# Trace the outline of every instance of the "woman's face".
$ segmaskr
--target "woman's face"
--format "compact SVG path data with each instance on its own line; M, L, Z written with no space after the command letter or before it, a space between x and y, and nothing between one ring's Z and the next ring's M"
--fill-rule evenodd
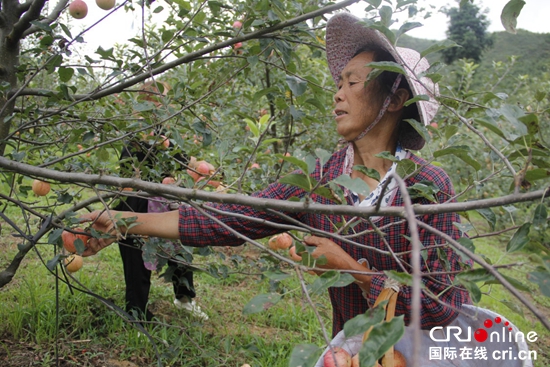
M376 118L382 103L378 97L373 94L376 89L372 82L365 86L365 82L368 74L373 70L365 65L373 61L373 52L363 52L351 59L342 72L338 86L338 90L334 97L335 105L334 113L337 126L337 132L348 141L351 141L367 128Z

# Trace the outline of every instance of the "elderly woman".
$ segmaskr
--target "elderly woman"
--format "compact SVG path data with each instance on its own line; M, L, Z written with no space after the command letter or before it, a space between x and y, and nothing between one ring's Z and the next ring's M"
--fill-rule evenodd
M371 206L380 201L383 206L404 206L402 194L394 180L386 183L387 177L396 171L396 163L388 159L377 157L378 153L389 152L399 159L409 159L418 166L416 173L406 179L407 187L426 180L434 183L440 191L434 196L438 203L452 200L454 193L449 177L442 169L429 164L411 152L423 148L424 140L406 120L413 119L427 125L435 115L437 105L433 98L438 89L430 79L416 76L428 68L428 62L413 50L393 47L379 32L363 27L356 18L343 12L331 18L327 26L326 46L329 67L338 88L334 98L334 115L336 130L348 144L334 154L322 167L320 161L311 175L315 180L325 183L345 174L362 179L372 190L367 197L344 189L347 204L354 206ZM355 282L345 287L329 289L333 310L333 336L340 331L346 321L367 310L373 304L383 287L386 275L377 275L386 270L401 270L402 268L388 250L388 244L406 269L410 270L410 234L407 222L394 217L377 217L368 222L361 220L352 228L358 235L354 240L371 248L357 246L337 240L311 236L304 240L309 245L316 246L313 257L325 256L327 261L322 268L344 270L362 270L363 274L354 273ZM92 221L95 229L113 233L112 217L117 214L126 217L137 216L138 225L128 229L131 234L154 236L180 240L185 246L239 245L243 242L220 224L189 207L181 206L178 211L157 214L96 211L84 216L85 220ZM424 329L448 324L457 317L456 308L469 301L468 293L463 289L452 285L454 272L460 269L460 258L445 242L431 233L420 229L420 239L425 250L422 261L422 270L432 275L422 277L425 288L422 295L421 324ZM248 217L260 218L268 222L284 223L283 219L277 215L238 205L210 204L221 211L242 214L238 216L215 215L220 222L251 238L261 238L281 232L278 228L244 219ZM307 225L326 232L334 232L343 221L349 222L353 218L337 215L306 213L285 213L290 217ZM421 216L420 220L455 239L462 235L453 223L461 221L454 212ZM306 193L300 188L273 182L264 190L251 195L255 197L286 200L292 197L303 197ZM367 75L373 70L366 65L374 61L394 61L403 66L406 76L385 71L373 81L366 84ZM396 315L405 315L406 324L410 321L411 287L402 287L397 301ZM85 255L93 254L109 244L112 240L92 239ZM381 178L380 182L351 168L360 165L376 170ZM416 95L430 95L430 101L420 101L405 107L405 102ZM322 204L335 204L335 202L313 194L311 199ZM424 198L416 198L414 204L432 204ZM364 274L365 270L381 272L373 276ZM385 236L373 230L372 224L382 230Z

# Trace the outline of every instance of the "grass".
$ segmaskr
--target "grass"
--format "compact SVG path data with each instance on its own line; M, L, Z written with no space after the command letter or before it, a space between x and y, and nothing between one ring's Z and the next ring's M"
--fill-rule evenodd
M270 260L248 245L237 248L220 248L207 258L196 256L198 262L226 265L230 271L226 277L215 277L205 273L196 275L197 301L211 318L205 322L198 322L173 306L172 286L154 275L150 298L150 308L157 317L155 322L144 326L154 342L95 298L68 286L48 271L38 254L46 261L55 255L51 245L41 245L26 257L12 282L0 290L3 306L0 310L0 364L12 366L56 366L59 361L61 366L155 366L159 357L162 366L241 366L245 363L255 366L288 366L289 356L296 344L311 343L322 347L325 343L318 320L303 296L297 278L293 277L277 284L261 276L261 269L271 264ZM111 246L92 258L86 258L84 267L74 275L83 287L117 305L123 305L124 289L122 267L117 246ZM484 295L480 305L501 314L525 332L533 330L539 335L538 341L528 347L538 352L535 367L550 366L549 349L550 333L522 306L523 315L512 311L502 300L519 304L501 285L483 286ZM529 254L517 253L506 255L497 239L476 239L476 253L483 254L501 264L512 262L529 262ZM247 315L242 314L243 306L255 295L274 291L284 289L284 299L264 312ZM550 316L550 299L538 295L536 286L524 279L530 267L526 265L520 268L501 270L504 274L517 278L534 291L524 294L540 309ZM0 244L0 265L3 269L15 252L17 241L4 230ZM326 293L314 297L325 327L330 330L331 311Z
M533 362L535 367L543 367L550 366L550 333L530 311L520 301L501 285L485 285L481 289L484 294L478 306L489 309L503 316L526 334L530 331L535 331L539 337L535 343L528 343L530 350L537 350L537 360ZM541 295L537 285L530 282L526 279L527 272L534 270L529 258L530 254L521 252L506 253L505 249L506 243L499 242L497 238L489 239L475 239L476 253L485 255L491 259L494 265L500 264L521 263L525 265L499 270L502 274L520 281L523 285L529 288L530 292L522 292L522 296L529 300L534 306L544 314L546 318L550 320L550 298Z

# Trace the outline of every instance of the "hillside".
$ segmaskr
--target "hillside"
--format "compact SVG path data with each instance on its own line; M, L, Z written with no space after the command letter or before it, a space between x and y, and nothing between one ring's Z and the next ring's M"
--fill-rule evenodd
M506 61L510 56L515 55L518 59L511 72L514 75L525 75L523 74L535 75L550 71L550 33L534 33L519 29L517 34L512 34L505 32L499 32L493 33L494 41L493 47L487 51L483 56L479 71L492 67L493 61ZM399 40L398 45L415 49L415 50L422 51L437 41L424 39L420 39L404 35ZM433 54L427 57L431 63L440 59L439 54Z

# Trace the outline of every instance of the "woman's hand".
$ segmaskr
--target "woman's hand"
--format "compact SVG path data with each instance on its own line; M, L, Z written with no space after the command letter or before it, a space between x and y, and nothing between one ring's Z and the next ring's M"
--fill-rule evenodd
M327 260L327 263L323 265L317 265L317 267L325 269L346 270L351 270L359 272L371 271L369 268L359 263L338 245L329 239L315 236L306 236L303 241L308 245L317 247L316 248L311 255L316 259L317 259L324 255ZM373 276L359 273L352 273L352 275L355 279L356 284L367 294L369 293L372 279Z
M111 234L112 238L90 238L82 255L83 257L95 255L99 251L108 246L117 240L115 225L115 216L117 212L112 210L108 211L104 210L97 210L80 217L81 222L92 222L92 228L103 234Z
M329 239L315 236L306 236L304 239L305 244L309 246L315 246L316 248L311 255L316 259L317 259L324 255L328 263L321 265L317 265L317 267L325 269L348 270L353 268L351 264L356 263L354 259L338 245Z

